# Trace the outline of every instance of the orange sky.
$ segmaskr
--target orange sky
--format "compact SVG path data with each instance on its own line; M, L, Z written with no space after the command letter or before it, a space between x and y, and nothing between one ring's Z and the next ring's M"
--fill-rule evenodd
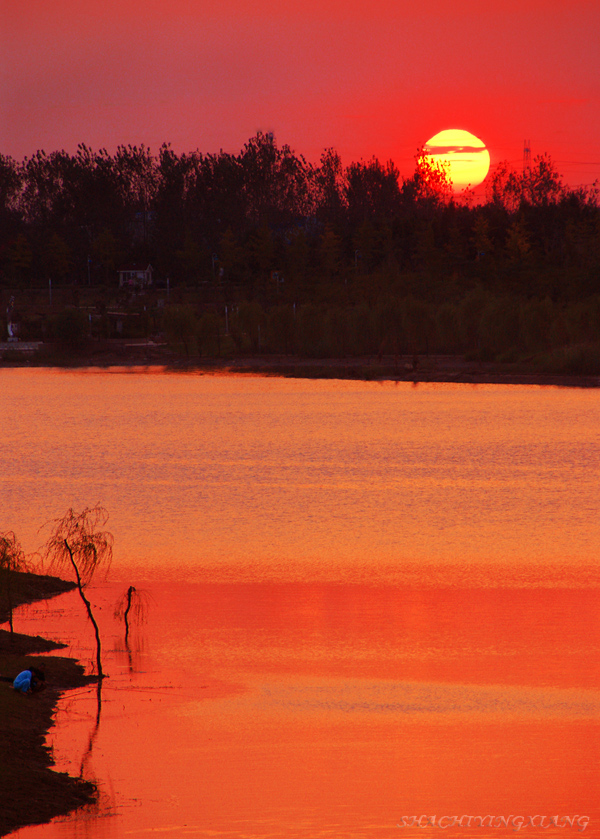
M520 167L525 137L531 140L532 154L548 152L569 184L588 184L600 177L600 4L595 0L499 0L495 2L435 0L422 4L406 0L374 0L370 3L335 0L173 0L27 0L3 3L0 60L0 152L20 159L40 148L74 150L79 142L111 151L120 143L147 144L155 151L166 140L178 151L238 151L257 130L273 130L277 139L316 162L325 147L336 147L345 163L375 155L383 160L393 158L403 175L412 173L414 150L443 128L462 127L482 138L490 150L493 166L505 158Z

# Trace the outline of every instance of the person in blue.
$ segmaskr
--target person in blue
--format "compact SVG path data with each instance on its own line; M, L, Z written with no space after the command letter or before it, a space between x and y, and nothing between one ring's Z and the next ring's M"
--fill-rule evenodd
M37 668L30 668L32 669L21 671L13 681L13 688L18 691L24 693L40 691L45 687L45 676L43 672Z

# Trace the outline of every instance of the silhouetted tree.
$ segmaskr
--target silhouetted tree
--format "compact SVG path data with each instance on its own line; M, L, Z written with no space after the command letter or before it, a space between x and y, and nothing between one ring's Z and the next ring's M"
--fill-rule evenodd
M7 611L9 616L10 633L13 633L13 614L12 591L11 587L12 579L12 575L16 572L27 570L27 564L24 552L14 532L9 531L0 534L0 593L4 593Z
M415 157L415 171L411 177L404 180L401 190L404 200L415 205L435 207L449 199L452 194L452 183L447 166L442 163L434 161L423 149L419 149Z
M256 224L287 225L297 218L306 217L313 212L313 198L311 184L313 175L312 168L302 156L297 156L288 145L278 148L273 134L259 132L246 143L238 160L243 172L243 188L248 216Z
M565 187L554 163L548 154L536 156L532 166L523 172L523 199L535 206L546 206L557 203L564 195Z
M116 605L114 614L116 619L123 620L125 627L125 643L128 644L129 628L129 623L130 619L137 624L145 623L147 617L148 603L148 598L146 594L140 591L133 586L129 586L127 590L119 600Z
M340 223L346 209L346 177L339 154L334 149L329 148L322 153L319 167L315 171L313 181L313 191L316 216L323 222L335 225Z
M394 214L398 209L400 195L399 182L399 173L391 160L383 166L376 157L367 162L354 163L347 167L345 175L345 201L350 222L355 225L368 221L380 220Z
M88 283L88 264L92 279L114 284L119 262L151 261L160 282L169 276L179 304L194 302L189 330L154 307L153 294L128 304L148 312L158 330L162 320L172 336L189 353L196 339L203 352L220 350L220 317L209 312L201 325L196 316L209 302L243 307L241 318L230 314L231 332L239 347L258 349L265 351L362 352L367 347L394 353L411 344L472 352L483 348L482 317L501 301L513 301L519 313L519 333L510 333L523 352L550 351L552 342L598 339L584 310L600 291L600 186L567 188L548 154L539 156L522 172L503 162L489 175L486 202L477 205L453 194L448 171L419 149L413 175L402 179L393 164L373 159L343 165L337 151L327 148L314 166L286 145L279 147L272 134L258 133L236 154L175 153L166 143L155 156L146 147L120 146L114 154L80 145L75 153L40 151L20 163L0 154L0 285L28 287L53 281ZM73 311L58 318L57 335L88 334L81 315ZM48 335L45 321L24 311L21 334ZM407 307L427 310L426 330L409 325L423 318L406 318ZM241 300L260 302L261 317L250 317ZM365 340L357 334L357 306L361 306ZM506 347L496 330L492 345ZM198 285L193 297L182 285ZM99 305L111 305L104 291Z
M99 680L104 678L101 659L101 641L98 625L93 614L91 604L84 592L91 581L97 569L103 566L107 572L112 558L113 535L109 532L102 529L108 520L108 512L97 504L94 508L86 508L78 514L71 507L64 516L49 523L51 530L50 535L44 547L44 556L49 562L49 570L73 572L78 590L94 629L96 641L96 660Z
M510 167L507 161L502 161L497 166L495 170L487 182L486 189L489 203L510 212L517 210L522 200L523 192L523 186L522 177Z

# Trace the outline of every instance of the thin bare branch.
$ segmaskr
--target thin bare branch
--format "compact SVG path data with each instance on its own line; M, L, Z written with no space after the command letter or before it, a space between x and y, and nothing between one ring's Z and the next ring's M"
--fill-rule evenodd
M99 566L108 572L112 558L113 537L111 533L102 529L108 520L108 513L100 504L77 513L71 507L63 517L47 523L52 529L44 548L44 556L49 562L48 571L71 571L73 560L76 563L82 586L87 587Z
M97 666L99 679L104 678L101 660L101 640L98 625L94 617L90 602L85 596L84 589L90 582L96 570L102 565L107 573L112 557L113 535L107 531L102 530L108 519L108 513L100 504L79 513L70 508L62 518L48 523L52 530L44 548L45 557L49 560L49 570L74 572L80 596L85 606L96 637Z
M114 616L117 620L124 621L127 613L128 619L133 623L140 625L145 624L147 617L150 597L147 592L135 588L131 585L128 590L119 598L115 607Z

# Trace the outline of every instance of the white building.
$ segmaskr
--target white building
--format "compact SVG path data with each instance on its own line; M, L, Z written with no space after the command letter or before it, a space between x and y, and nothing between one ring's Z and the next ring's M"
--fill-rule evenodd
M152 280L153 268L149 263L146 268L139 265L132 265L120 270L119 271L119 287L138 288L138 289L152 287Z

